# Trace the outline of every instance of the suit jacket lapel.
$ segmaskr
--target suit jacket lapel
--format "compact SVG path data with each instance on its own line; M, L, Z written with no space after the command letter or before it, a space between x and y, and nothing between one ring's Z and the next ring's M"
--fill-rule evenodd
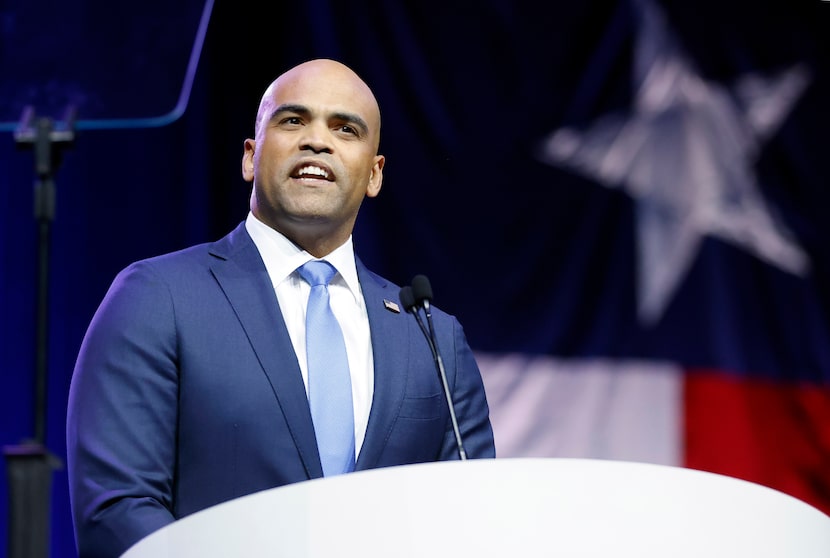
M211 246L211 254L218 258L212 266L211 270L234 309L269 380L309 477L314 478L322 476L322 469L316 445L312 420L300 369L266 269L255 245L245 229L243 221L233 232Z
M406 340L409 331L406 312L401 307L399 314L387 308L384 300L398 302L399 291L397 287L368 271L359 259L357 259L357 270L367 309L373 348L374 372L374 388L373 399L366 433L356 466L358 470L371 468L376 464L385 446L385 442L402 405L407 375L408 350L409 344Z

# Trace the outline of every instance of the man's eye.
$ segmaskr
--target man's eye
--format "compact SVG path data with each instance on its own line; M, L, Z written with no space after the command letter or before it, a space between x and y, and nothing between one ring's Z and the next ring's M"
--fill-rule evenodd
M292 116L284 118L281 122L282 124L297 125L301 123L301 121L299 117L293 116Z
M339 129L340 131L344 133L353 135L357 135L357 130L353 127L349 125L342 125Z

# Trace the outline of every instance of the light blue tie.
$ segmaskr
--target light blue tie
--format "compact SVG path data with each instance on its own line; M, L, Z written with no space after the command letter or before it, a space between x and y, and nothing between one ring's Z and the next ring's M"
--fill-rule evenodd
M308 389L310 405L324 476L330 476L353 471L355 458L354 419L350 375L345 344L340 326L330 307L328 285L337 270L326 261L311 261L298 268L299 273L311 287L306 314L306 345L308 372Z

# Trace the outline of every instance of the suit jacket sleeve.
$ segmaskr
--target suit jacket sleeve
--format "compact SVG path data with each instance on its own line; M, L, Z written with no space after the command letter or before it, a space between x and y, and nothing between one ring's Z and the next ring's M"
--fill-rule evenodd
M448 381L453 382L450 387L462 442L468 458L495 458L494 438L489 416L489 410L484 387L480 372L472 351L467 341L462 327L455 317L450 316L452 334L448 340L452 343L452 351L443 352L442 339L437 339L443 354L451 354L454 358L448 369ZM450 421L441 454L441 460L460 459L455 435ZM454 369L454 375L449 374Z
M139 263L131 266L117 276L91 322L79 352L70 388L67 419L67 464L77 547L81 558L118 556L139 539L173 521L172 505L178 388L173 304L165 285L147 264Z

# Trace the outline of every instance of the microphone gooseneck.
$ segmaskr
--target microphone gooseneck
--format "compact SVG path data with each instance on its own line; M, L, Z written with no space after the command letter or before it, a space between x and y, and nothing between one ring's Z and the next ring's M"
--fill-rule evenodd
M425 275L416 275L413 279L411 285L402 287L399 294L400 300L406 311L413 314L431 350L438 374L443 386L444 393L449 412L458 450L459 458L466 461L467 457L463 444L457 420L454 406L442 358L438 349L437 338L435 334L431 312L430 302L432 298L432 289L429 281ZM419 312L420 308L424 310L427 325L425 326Z

